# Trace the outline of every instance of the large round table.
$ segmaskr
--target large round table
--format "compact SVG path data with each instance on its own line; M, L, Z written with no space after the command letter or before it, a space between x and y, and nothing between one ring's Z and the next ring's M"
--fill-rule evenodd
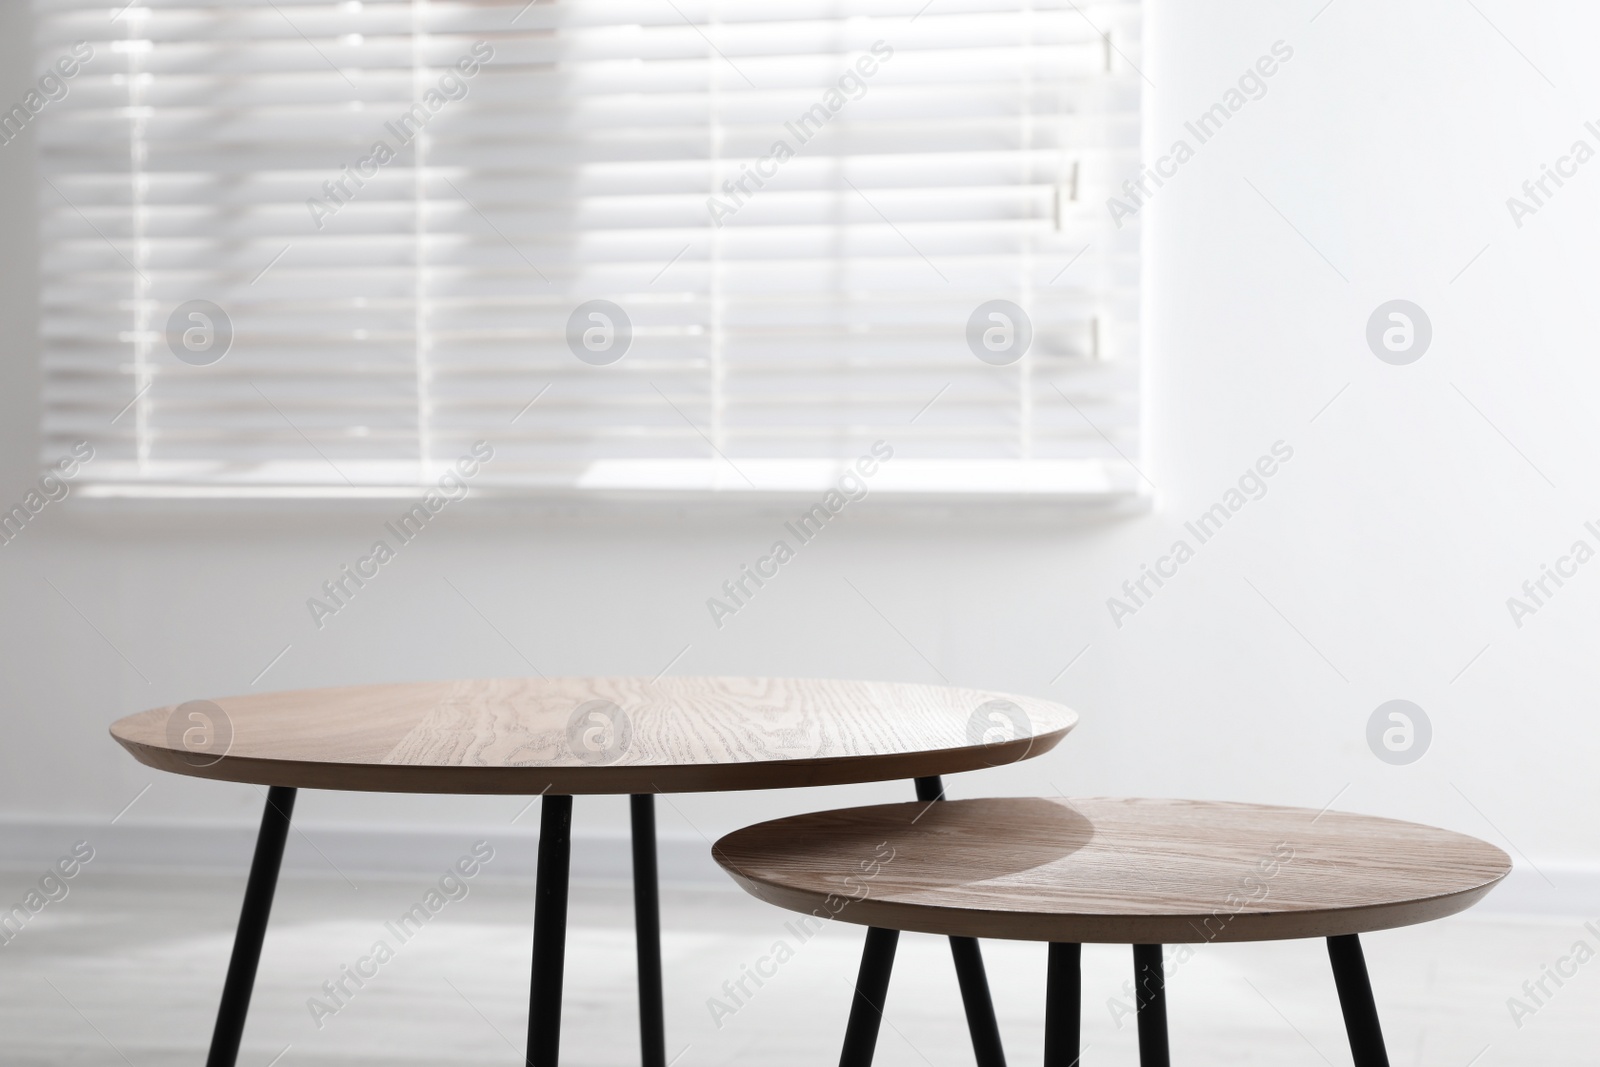
M851 681L691 677L486 679L356 686L199 700L142 712L116 721L110 732L139 762L173 773L267 786L268 794L207 1066L234 1067L297 789L541 796L527 1064L554 1067L558 1060L573 795L631 795L643 1067L665 1067L653 794L817 786L910 778L924 803L944 799L940 776L1020 761L1051 750L1077 722L1071 709L1033 698L952 687ZM950 938L979 1067L1003 1067L998 1031L977 941Z

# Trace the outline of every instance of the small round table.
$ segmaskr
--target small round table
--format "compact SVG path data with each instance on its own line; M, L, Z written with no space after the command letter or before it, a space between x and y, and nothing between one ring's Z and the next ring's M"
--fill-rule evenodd
M1083 943L1132 944L1141 1067L1169 1067L1163 946L1325 937L1356 1067L1389 1067L1359 935L1441 918L1471 907L1512 870L1509 856L1493 845L1449 830L1364 815L1252 804L1131 798L992 798L950 802L928 812L913 804L892 804L804 814L746 827L719 840L712 854L746 891L765 901L806 915L815 928L831 918L868 927L840 1067L870 1067L900 931L1048 942L1045 1067L1077 1067L1080 1061L1080 948Z
M597 677L469 680L361 686L241 696L152 709L117 721L110 732L139 762L173 773L268 786L268 793L207 1065L234 1067L297 789L541 796L527 1064L556 1067L558 1060L573 795L630 795L643 1066L665 1067L653 794L815 786L911 778L923 803L944 799L940 775L1021 761L1052 749L1078 721L1075 712L1047 701L962 688L850 681L684 677L639 678ZM1004 1067L999 1035L976 939L950 938L979 1067Z

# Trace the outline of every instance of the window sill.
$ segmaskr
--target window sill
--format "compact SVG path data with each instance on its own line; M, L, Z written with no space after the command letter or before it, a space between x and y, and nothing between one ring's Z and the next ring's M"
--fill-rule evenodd
M358 486L259 479L212 483L195 480L79 480L72 491L76 500L112 507L152 505L177 508L226 506L299 510L306 506L388 511L398 502L419 501L431 494L470 504L470 510L584 512L650 508L720 511L802 510L818 504L840 511L842 504L872 499L875 509L987 505L1034 510L1107 513L1148 510L1152 501L1148 485L1128 464L1086 460L1058 461L958 461L899 459L859 466L833 460L743 460L735 466L727 461L598 461L556 477L509 479L504 472L485 471L444 493L438 480Z

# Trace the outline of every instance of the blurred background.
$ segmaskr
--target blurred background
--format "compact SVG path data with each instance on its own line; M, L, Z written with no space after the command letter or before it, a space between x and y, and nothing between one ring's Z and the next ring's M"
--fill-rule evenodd
M950 794L1144 794L1324 806L1424 821L1484 837L1512 853L1518 870L1486 907L1544 921L1477 990L1483 1030L1440 1061L1516 1062L1527 1032L1506 1017L1504 1001L1575 937L1600 888L1594 638L1600 625L1600 569L1574 564L1535 599L1524 589L1583 541L1600 548L1600 475L1593 466L1595 232L1600 176L1574 142L1600 149L1600 87L1586 48L1600 28L1589 5L1465 0L1146 3L1084 7L1131 28L1096 108L1131 108L1146 163L1185 140L1197 149L1140 205L1121 186L1139 167L1108 123L1064 224L1047 218L1020 276L1042 346L1024 364L1086 355L1065 305L1088 300L1115 353L1091 353L1089 401L1038 408L1038 458L1062 462L1049 484L1007 490L1004 443L961 455L1000 464L980 476L877 488L846 508L743 608L718 622L706 604L826 488L779 447L731 452L764 478L800 478L792 492L746 492L696 436L598 458L681 458L680 474L624 472L609 492L585 492L585 458L506 449L533 489L502 482L451 505L335 615L317 622L306 605L416 497L372 455L339 452L377 491L346 494L327 481L297 495L250 494L187 469L141 482L135 445L107 433L95 462L125 463L121 480L89 472L0 548L0 689L7 735L0 761L0 893L8 900L79 839L97 850L87 879L148 866L232 878L243 871L263 799L253 787L162 776L132 761L106 734L111 720L146 707L246 692L367 682L517 674L748 674L943 682L1034 695L1072 705L1082 724L1048 757L949 781ZM72 242L118 246L118 215L74 204L39 176L40 155L92 168L96 139L50 145L48 121L94 93L92 62L64 100L0 148L0 507L20 502L74 433L54 326L104 307ZM521 799L304 793L288 867L308 877L426 876L480 837L502 844L500 874L530 872L534 819ZM680 885L717 882L706 841L750 821L806 809L908 798L910 785L676 797L660 808L664 876ZM936 334L955 370L897 379L906 426L946 379L962 418L1005 407L962 339L974 264L930 229L928 257L953 275L950 322L926 317L883 343L891 357ZM0 6L0 102L22 101L59 50L57 4ZM580 391L600 417L626 406L562 360L563 296L549 298L549 353L478 385L510 415L546 382ZM600 880L626 876L626 805L618 798L581 798L575 809L574 875ZM1383 357L1368 324L1396 299L1421 310L1431 338L1412 363ZM1203 145L1188 128L1281 41L1293 54ZM1277 446L1293 452L1203 544L1188 528ZM683 373L667 389L649 427L711 425L711 403ZM1379 706L1398 699L1417 732L1404 753L1370 739ZM849 419L816 455L856 456L882 413ZM934 463L962 433L954 413L902 454ZM1182 538L1196 550L1161 586L1126 592ZM672 322L652 305L620 366L644 359ZM247 366L267 315L242 313L229 365ZM303 184L353 160L340 127ZM438 438L445 463L474 439L465 420ZM938 1L877 11L872 19L934 19ZM493 211L459 214L488 248L495 242ZM710 26L708 11L664 3L664 19ZM250 283L240 242L225 242L234 287ZM281 5L308 24L352 5ZM217 893L218 936L231 922L236 880ZM277 393L311 404L325 386L306 378ZM268 231L249 247L259 270L282 242ZM1052 304L1051 276L1068 269L1072 295ZM179 303L157 273L151 308ZM1565 157L1567 178L1524 190ZM1113 195L1139 209L1116 226ZM473 11L507 21L517 4ZM845 22L852 4L815 5ZM805 392L803 372L772 387Z

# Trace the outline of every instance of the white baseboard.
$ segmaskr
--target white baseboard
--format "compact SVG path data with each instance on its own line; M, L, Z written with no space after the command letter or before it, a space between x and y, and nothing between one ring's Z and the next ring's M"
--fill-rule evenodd
M247 825L139 822L120 825L54 820L0 820L0 870L40 873L82 840L95 848L92 870L180 870L235 874L246 872L254 849L255 826ZM537 832L518 827L399 829L384 827L308 825L292 831L284 856L284 873L302 876L397 876L425 874L447 867L482 839L495 847L494 871L509 877L531 877L536 870ZM1600 917L1600 865L1541 863L1537 870L1522 863L1476 910L1484 914ZM662 835L658 841L658 867L664 884L731 885L711 857L709 845L699 836ZM573 837L571 877L581 880L625 880L631 876L631 845L625 834L589 834Z
M139 822L112 826L100 823L47 820L0 820L0 868L22 872L44 868L69 852L76 841L87 841L95 849L92 870L144 870L242 873L250 867L257 827L250 825ZM537 831L518 827L398 829L387 827L309 825L293 829L285 849L283 872L292 875L413 875L442 869L470 850L475 841L488 840L495 850L494 870L500 875L532 877L536 870ZM658 867L662 882L731 884L710 856L710 846L698 836L661 835L658 839ZM626 834L583 834L573 839L571 870L573 879L627 879L632 875L631 844Z

